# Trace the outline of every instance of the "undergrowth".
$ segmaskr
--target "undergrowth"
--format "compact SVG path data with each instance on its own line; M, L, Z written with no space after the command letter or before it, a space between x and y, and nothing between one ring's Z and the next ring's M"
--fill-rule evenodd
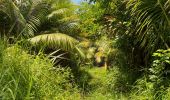
M5 100L21 100L28 99L39 100L37 99L65 100L69 99L70 100L80 99L80 94L74 82L74 79L72 74L70 68L62 68L58 66L54 67L50 60L42 54L40 53L37 55L32 55L28 54L28 52L21 49L20 46L16 45L8 46L1 42L0 47L0 99Z
M168 100L170 96L170 89L167 80L167 84L155 81L149 77L153 76L160 77L163 79L169 75L168 73L162 74L153 74L153 70L157 71L154 66L151 68L151 72L146 74L139 78L138 78L136 82L132 84L128 84L129 80L128 79L129 76L122 72L119 66L114 66L108 70L103 67L90 67L86 66L82 67L79 71L79 76L74 76L73 72L70 67L66 67L54 66L50 59L40 52L37 55L29 54L29 50L24 50L18 45L11 45L1 42L0 43L0 99L5 100L25 100L23 99L32 100L39 100L43 99L48 100ZM158 72L163 72L169 66L167 60L167 59L163 60L164 56L161 56L156 58L153 64L153 66L158 59L160 63L156 63L156 64L160 65L164 65L158 67L164 67ZM165 54L165 58L170 56ZM157 53L158 56L161 55ZM168 53L164 53L169 54L169 50Z

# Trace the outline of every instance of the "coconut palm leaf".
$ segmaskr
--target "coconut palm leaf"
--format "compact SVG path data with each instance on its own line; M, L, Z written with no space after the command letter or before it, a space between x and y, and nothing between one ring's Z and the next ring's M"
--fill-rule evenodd
M4 15L8 18L9 18L11 23L7 23L12 27L11 29L8 33L8 34L15 33L11 35L15 35L17 37L21 37L23 36L27 38L27 37L31 37L37 34L42 33L44 33L42 32L50 29L51 28L55 28L57 29L61 27L63 28L61 30L68 30L66 33L72 28L76 29L75 28L75 23L73 26L72 22L74 20L72 16L72 21L67 21L66 19L69 19L69 15L70 17L72 13L73 15L73 10L69 10L74 8L69 1L70 0L62 0L64 1L56 0L49 1L43 0L29 0L29 2L23 1L21 1L25 3L14 3L14 1L10 0L1 0L3 1L0 5L1 9L0 10L3 14L4 17ZM68 25L65 24L68 23ZM48 25L48 26L45 25L49 24ZM63 26L67 26L67 27L65 27ZM68 27L68 26L72 26L70 27Z
M65 51L76 51L80 54L82 55L83 54L81 51L76 45L79 42L77 40L67 35L59 33L45 34L43 33L46 33L43 31L47 31L51 28L53 28L58 29L54 32L60 31L58 32L70 33L68 32L75 33L75 29L79 29L77 27L78 25L74 19L73 21L73 17L69 18L73 12L74 11L70 11L71 6L70 5L72 4L68 4L69 0L62 0L64 1L58 0L51 1L49 2L56 2L54 3L48 3L49 1L43 0L30 0L26 7L28 8L25 8L22 4L17 4L10 0L4 1L6 6L5 7L3 3L2 5L4 6L2 10L1 11L5 12L4 14L8 16L13 24L12 23L13 28L12 27L10 33L20 33L18 34L13 34L17 37L23 37L23 36L27 38L34 37L29 39L32 43L36 45L43 46L54 49L61 49ZM12 29L17 30L16 32L12 31L14 30ZM21 9L27 9L25 11ZM37 36L33 37L33 36L35 35L39 35ZM38 34L43 34L45 35L40 35ZM68 19L70 20L65 20ZM52 32L47 32L50 33Z
M168 36L169 38L170 26L170 16L169 18L170 5L169 0L130 0L128 4L129 9L130 7L132 18L133 18L132 20L136 22L136 27L133 33L136 33L133 35L137 36L138 43L141 43L141 46L144 47L146 52L153 52L159 48L169 48L169 44L168 46L169 41Z
M33 45L47 48L56 49L56 50L60 49L64 51L70 52L71 53L75 53L79 55L79 57L84 58L85 58L85 56L83 51L79 46L78 48L78 44L79 42L77 40L70 36L65 34L59 33L53 33L49 34L45 34L36 36L32 38L28 39Z
M60 60L70 60L68 59L63 56L67 53L63 53L56 55L54 55L60 51L60 49L57 50L49 54L48 56L51 60L53 64L57 64Z
M32 3L30 9L28 8L26 8L30 10L23 12L22 11L22 6L20 9L15 2L14 4L14 1L10 0L5 0L7 1L3 0L5 1L1 4L0 4L2 7L2 9L0 9L0 12L3 12L6 16L4 17L8 17L10 21L11 22L7 24L11 25L8 27L14 27L6 34L11 34L17 37L20 37L25 36L23 37L29 36L33 36L34 34L38 29L37 29L41 24L43 20L46 17L48 9L47 10L46 4L45 4L42 2L37 3L36 1L36 3ZM25 17L23 13L28 13ZM13 33L15 34L12 34Z
M2 5L2 9L0 11L4 13L5 13L6 16L4 17L8 17L10 21L9 26L9 27L16 26L12 28L11 29L7 34L13 34L11 33L13 29L14 31L15 29L16 33L20 33L23 28L25 27L26 23L26 21L23 16L20 12L19 8L18 8L12 0L8 0L4 1L1 5Z
M46 46L49 48L61 49L65 51L69 51L74 49L76 44L79 42L75 39L65 34L59 33L54 33L50 34L45 34L36 36L28 40L35 45L39 45Z
M75 15L73 11L75 10L77 6L71 5L71 7L74 7L72 8L71 9L69 5L67 8L67 6L64 8L55 9L55 10L50 13L47 17L52 26L53 27L57 27L57 30L59 30L59 32L68 34L72 36L77 36L77 35L79 28L79 18L76 16Z
M43 2L35 2L37 3L33 3L29 11L29 12L26 17L27 19L27 24L28 32L34 34L34 36L36 32L37 33L39 29L44 22L46 22L47 18L45 17L50 13L49 11L50 7L48 6L49 5Z
M65 12L69 11L69 9L65 8L60 8L62 9L58 9L52 12L47 16L49 20L50 19L51 19L57 16L65 14Z

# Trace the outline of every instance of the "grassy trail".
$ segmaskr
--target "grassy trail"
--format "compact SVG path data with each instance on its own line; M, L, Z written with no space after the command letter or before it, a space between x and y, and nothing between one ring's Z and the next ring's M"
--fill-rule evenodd
M124 96L120 94L121 95L116 94L112 91L109 90L108 84L109 78L113 78L112 77L108 77L108 71L105 71L107 70L103 67L93 67L95 68L91 68L86 71L90 74L91 78L88 84L89 84L90 91L84 98L84 100L127 100ZM120 98L122 99L119 99Z

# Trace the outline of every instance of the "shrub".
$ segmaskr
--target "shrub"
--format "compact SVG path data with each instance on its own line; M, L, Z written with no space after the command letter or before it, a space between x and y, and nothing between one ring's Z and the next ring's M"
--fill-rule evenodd
M37 55L31 55L27 53L27 52L23 50L17 45L16 45L9 47L5 47L1 42L0 49L0 59L1 57L0 66L0 99L15 99L19 100L24 99L61 99L73 99L80 98L79 92L75 84L74 83L73 76L70 69L68 68L64 68L58 67L54 68L53 65L49 59L42 54L40 53Z
M168 100L169 96L169 84L170 80L169 79L169 75L170 53L170 49L166 50L157 50L154 54L153 52L154 61L152 63L150 69L149 67L149 72L145 73L145 76L142 77L137 80L132 93L131 94L131 98L139 98L139 100L157 100L161 99L160 100L164 99Z

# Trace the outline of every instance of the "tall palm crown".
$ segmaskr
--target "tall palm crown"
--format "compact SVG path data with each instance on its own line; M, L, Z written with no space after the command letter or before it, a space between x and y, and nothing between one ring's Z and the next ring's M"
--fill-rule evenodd
M75 43L77 43L77 41L68 35L69 36L65 35L57 34L62 32L75 36L74 33L78 33L78 26L77 22L78 20L74 13L74 9L77 7L73 5L70 0L1 0L0 3L0 7L3 9L0 9L0 15L2 18L0 21L0 31L1 35L5 35L5 36L9 37L13 36L19 38L29 38L38 35L45 34L42 36L38 36L32 39L28 39L33 42L37 42L44 41L58 45L58 47L64 46L68 46L67 48L72 47L74 47ZM60 44L62 41L63 45ZM66 47L63 47L64 50L65 49ZM52 34L49 33L54 33ZM52 42L49 41L54 41Z

